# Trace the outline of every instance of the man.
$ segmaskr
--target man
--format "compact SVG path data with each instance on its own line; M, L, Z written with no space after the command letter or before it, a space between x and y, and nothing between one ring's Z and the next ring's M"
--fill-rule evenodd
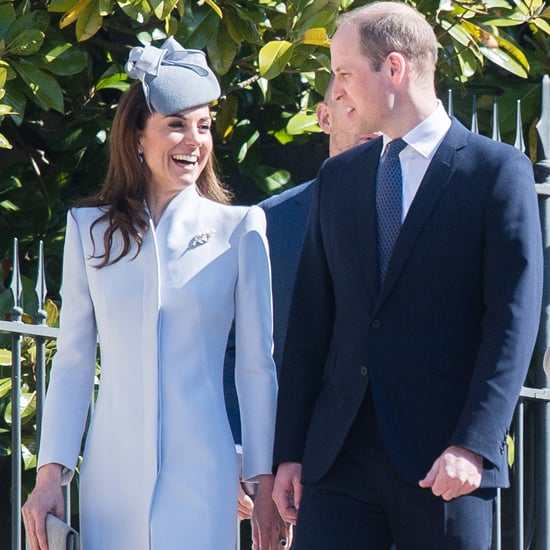
M285 521L297 522L295 550L383 550L395 545L398 550L489 550L496 487L507 487L506 434L530 359L539 322L542 278L542 247L532 167L528 158L513 148L473 134L447 116L433 86L438 43L432 29L418 12L401 2L374 2L341 17L331 45L331 61L335 79L332 96L346 106L351 120L369 118L370 128L382 130L383 136L327 161L320 171L297 274L280 380L274 461L277 472L273 496Z
M259 204L266 213L268 237L272 272L274 331L274 357L278 368L280 366L295 275L314 188L313 179L267 199ZM323 132L329 136L329 156L331 157L376 136L373 132L365 131L366 125L363 120L349 121L347 108L331 97L332 80L331 76L323 101L319 103L316 110L317 120ZM229 346L224 377L228 414L235 440L240 442L240 429L238 405L234 384L233 360L230 355L231 346ZM253 515L253 500L239 487L239 519L248 519Z
M267 222L267 235L269 244L272 273L274 357L278 370L281 364L295 276L314 190L314 179L258 203L265 211ZM329 157L332 157L378 135L368 129L368 112L362 118L350 119L348 110L341 101L332 98L333 77L331 76L323 101L318 104L316 112L319 125L325 134L329 135Z

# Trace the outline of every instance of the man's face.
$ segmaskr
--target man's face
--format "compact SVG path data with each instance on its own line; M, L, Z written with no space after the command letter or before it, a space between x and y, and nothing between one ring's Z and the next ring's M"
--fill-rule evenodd
M384 131L384 124L388 109L388 101L387 92L389 83L383 67L381 71L377 72L373 71L369 60L362 51L360 47L360 39L357 27L351 24L345 24L335 32L331 42L331 60L334 77L332 92L332 99L336 105L341 104L343 108L345 120L349 126L357 129L363 136L378 131Z
M329 127L327 131L330 135L330 155L333 156L374 137L379 134L372 132L370 126L363 118L351 116L348 116L348 108L343 101L330 98L326 101L325 109Z

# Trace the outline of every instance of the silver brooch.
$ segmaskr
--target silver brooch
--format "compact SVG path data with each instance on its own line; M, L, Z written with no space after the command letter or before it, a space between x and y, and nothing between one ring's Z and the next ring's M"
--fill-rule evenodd
M208 230L200 233L193 237L191 241L189 246L192 248L199 246L208 242L208 240L216 233L215 229L210 229Z

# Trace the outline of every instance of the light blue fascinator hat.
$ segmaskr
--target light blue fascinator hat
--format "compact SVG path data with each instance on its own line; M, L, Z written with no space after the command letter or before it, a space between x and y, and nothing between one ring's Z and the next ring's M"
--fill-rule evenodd
M187 49L183 48L173 37L169 37L160 48L150 45L143 47L135 47L131 49L125 69L128 76L141 80L145 98L151 111L166 115L208 104L219 98L221 92L219 84L214 74L207 64L205 55L201 50Z

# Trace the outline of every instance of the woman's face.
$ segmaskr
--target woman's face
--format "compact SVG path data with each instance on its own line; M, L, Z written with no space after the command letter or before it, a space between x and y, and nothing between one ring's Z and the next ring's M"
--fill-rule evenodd
M144 130L140 133L139 142L142 151L144 161L150 172L150 185L158 186L167 191L177 191L196 182L207 162L213 148L211 129L212 123L208 106L203 106L166 116L156 112L147 119Z

